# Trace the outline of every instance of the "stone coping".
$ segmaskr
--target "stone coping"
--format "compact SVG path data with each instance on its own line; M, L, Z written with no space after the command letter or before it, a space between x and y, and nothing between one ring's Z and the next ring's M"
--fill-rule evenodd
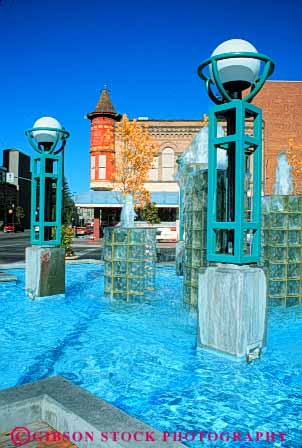
M17 277L14 275L3 272L0 271L0 282L15 282L17 281Z
M90 441L86 439L76 443L79 448L94 447L118 448L122 447L139 448L180 448L186 445L170 440L165 441L162 433L156 430L137 419L130 416L116 407L95 396L60 376L55 376L42 380L21 386L14 387L0 391L0 433L10 431L17 426L25 426L37 420L43 420L58 431L71 433L78 432L84 433L89 432L94 434L94 440ZM113 433L139 433L142 439L148 433L153 435L154 441L127 441L123 441L121 436L117 435L116 442L112 438ZM108 434L107 442L102 441L100 436L102 432Z

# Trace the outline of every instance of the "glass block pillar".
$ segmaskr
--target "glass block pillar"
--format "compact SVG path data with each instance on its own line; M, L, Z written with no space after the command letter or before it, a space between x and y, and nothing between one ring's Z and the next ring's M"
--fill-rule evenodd
M206 240L207 224L207 205L208 183L208 171L197 167L188 175L184 191L184 199L183 203L184 209L185 250L183 298L185 303L193 307L197 307L198 297L198 276L201 269L207 266ZM223 205L225 198L225 171L219 169L217 174L219 218L223 215L224 211Z
M193 307L197 307L198 297L198 278L199 270L206 265L205 249L206 235L207 189L207 171L202 171L198 170L193 172L188 176L184 193L184 213L185 251L184 262L183 301Z
M302 304L302 196L267 196L263 198L263 222L262 264L267 268L268 288L268 298L271 303L289 305Z
M144 296L146 292L155 290L156 250L156 229L150 228L106 228L104 231L104 261L105 265L104 280L105 283L104 288L105 294L128 301L132 298Z

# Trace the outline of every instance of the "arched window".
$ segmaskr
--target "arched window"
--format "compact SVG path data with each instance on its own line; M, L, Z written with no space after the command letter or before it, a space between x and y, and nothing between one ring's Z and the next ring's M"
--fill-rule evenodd
M148 180L153 181L157 181L158 179L158 157L154 157L152 165L152 167L149 171L149 173Z
M165 181L170 181L174 180L174 167L175 161L174 150L171 148L165 148L162 152L162 180Z

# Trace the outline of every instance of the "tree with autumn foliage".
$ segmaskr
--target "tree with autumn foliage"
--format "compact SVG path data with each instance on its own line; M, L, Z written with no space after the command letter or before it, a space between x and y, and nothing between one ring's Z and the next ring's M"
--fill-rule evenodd
M123 198L132 197L135 208L141 208L150 202L150 194L144 185L148 178L148 173L151 168L155 157L158 151L158 147L153 141L146 127L142 125L135 120L130 121L125 113L117 129L117 134L119 145L117 145L114 180L116 184L116 189L122 192Z
M297 144L295 143L293 138L289 138L288 142L287 155L289 165L291 165L292 169L293 180L294 190L294 194L302 193L301 192L301 173L302 163L301 154L302 146L301 144Z

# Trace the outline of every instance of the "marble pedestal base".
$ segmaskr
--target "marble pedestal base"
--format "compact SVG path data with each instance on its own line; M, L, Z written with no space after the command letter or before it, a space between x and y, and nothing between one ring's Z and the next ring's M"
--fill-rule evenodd
M198 346L218 351L239 358L246 358L248 362L259 356L266 339L266 278L264 272L261 268L255 267L226 264L206 268L204 272L199 274L198 311Z
M36 298L61 294L65 294L65 249L58 247L32 246L26 248L26 269L25 284L26 294L31 298Z

